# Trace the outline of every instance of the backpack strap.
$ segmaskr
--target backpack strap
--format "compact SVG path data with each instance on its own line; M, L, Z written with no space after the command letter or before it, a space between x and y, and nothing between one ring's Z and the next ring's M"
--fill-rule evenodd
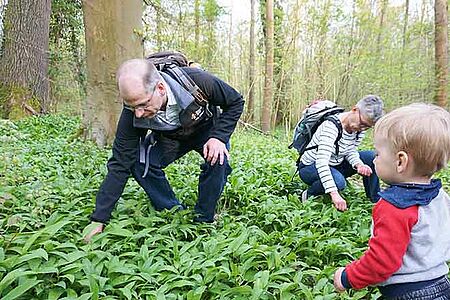
M147 135L143 135L140 137L139 144L139 162L144 165L144 172L141 178L145 178L147 174L149 169L150 157L150 152L153 147L157 142L155 139L153 131Z
M331 117L328 117L324 119L330 121L337 127L338 131L338 135L336 139L334 145L335 143L336 151L336 155L340 154L339 153L339 141L342 137L343 132L343 128L341 122L339 121L335 118Z
M339 153L339 140L342 138L343 130L341 122L336 119L336 118L332 116L328 116L324 118L324 121L327 120L331 122L336 126L338 130L338 134L336 139L334 143L336 148L336 155L340 154ZM318 148L318 145L314 145L314 146L307 147L304 151L305 152L309 150L316 149ZM297 165L300 160L300 156L298 160L297 161Z
M189 76L185 71L180 68L176 66L171 67L163 70L170 75L186 89L194 98L197 104L205 108L205 112L208 118L212 117L212 113L208 106L208 101L206 96L204 93Z

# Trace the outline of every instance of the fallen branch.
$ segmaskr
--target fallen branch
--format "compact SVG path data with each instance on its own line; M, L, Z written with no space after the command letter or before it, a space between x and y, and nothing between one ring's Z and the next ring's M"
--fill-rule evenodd
M264 132L260 129L249 123L247 123L241 120L239 120L240 125L241 124L247 129L248 127L254 130L264 134L268 134Z
M29 105L25 103L23 103L22 106L24 109L33 115L38 115L40 114Z

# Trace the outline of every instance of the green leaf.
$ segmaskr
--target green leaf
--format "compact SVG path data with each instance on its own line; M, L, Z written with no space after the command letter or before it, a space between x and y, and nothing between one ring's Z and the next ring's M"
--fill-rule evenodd
M1 299L4 300L11 300L15 299L19 297L39 283L43 280L27 279L23 281L22 280L21 284L12 290Z
M36 274L35 272L31 271L26 271L23 269L17 269L10 272L4 277L0 283L0 296L2 292L2 291L12 283L12 282L21 277L24 277L30 275Z
M268 284L269 278L269 271L265 270L266 271L261 271L259 272L255 275L256 279L254 287L252 291L252 299L260 299L261 295L265 291Z
M27 261L38 258L42 258L46 260L46 261L48 260L48 256L47 252L43 249L35 249L37 250L33 250L31 253L21 256L16 263L14 263L13 267L16 267Z
M73 284L75 280L75 276L72 274L67 274L60 277L65 278L66 278L71 282L69 283Z
M187 294L187 300L200 300L207 287L206 286L202 286L200 287L199 287L194 290L190 290Z
M25 244L22 249L22 253L26 253L29 249L41 235L45 235L54 236L56 233L58 231L63 227L68 224L72 222L69 221L62 220L57 223L44 228L36 232L29 238Z
M134 282L132 282L128 284L123 288L118 289L121 291L123 296L130 300L131 298L132 300L132 293L131 291L134 285Z
M77 299L80 300L90 300L92 296L92 293L86 293L82 295Z
M65 287L63 288L54 288L49 291L48 296L48 300L55 300L59 299L61 295L65 292Z
M240 236L236 238L230 243L229 247L232 252L236 252L243 243L244 243L248 236L248 233L244 231L245 232L242 232Z
M107 226L104 232L107 234L123 237L132 237L133 235L133 233L129 230L121 228L115 227L113 227L109 228Z
M91 296L93 300L97 300L99 295L99 288L98 284L96 280L92 275L88 275L89 283L90 290L92 295Z

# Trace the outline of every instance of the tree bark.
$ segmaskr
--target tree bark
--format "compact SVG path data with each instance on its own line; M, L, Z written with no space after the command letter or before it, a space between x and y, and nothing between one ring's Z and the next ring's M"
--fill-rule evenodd
M407 33L408 24L409 16L409 0L406 0L405 7L405 14L403 30L403 42L402 49L404 50L406 46L408 40Z
M266 61L265 76L264 95L261 121L261 125L263 132L269 132L271 128L270 129L271 113L271 108L273 100L273 78L274 56L274 51L273 47L274 43L274 27L273 4L273 0L266 0L266 43Z
M141 20L143 12L143 5L141 0L134 0L124 1L118 0L83 0L83 8L85 29L87 64L87 98L83 116L84 138L92 140L99 146L104 146L113 142L118 117L122 109L122 101L118 97L116 87L115 74L119 65L127 59L143 57L143 50L141 37L137 34L142 28Z
M3 51L0 60L0 81L5 89L12 90L10 99L5 99L5 104L3 113L4 117L9 117L11 110L15 107L22 107L30 99L34 97L38 100L40 112L47 113L49 98L48 63L49 51L49 24L51 9L51 0L10 0L6 12L4 27L4 38ZM21 97L14 96L16 90L20 90Z
M447 34L448 30L447 28L448 24L448 11L447 0L436 0L435 3L435 63L436 85L435 103L442 107L447 107L447 88L448 66L448 38Z
M195 0L194 4L194 8L195 26L194 32L195 34L195 45L196 59L198 60L200 58L198 53L200 49L200 0Z
M380 17L379 32L377 38L377 52L379 55L382 47L382 38L385 21L386 10L388 5L388 0L381 0L380 6L381 4L380 11Z
M255 75L256 71L255 60L255 0L251 0L251 7L250 32L249 67L249 88L248 97L247 110L247 114L246 121L252 122L254 118L254 105L255 99L254 101L255 89Z
M155 8L156 26L156 37L157 51L162 51L163 49L163 43L162 38L163 40L162 27L161 29L163 21L162 23L161 11L162 9L160 0L156 0L158 1L155 1L155 5L157 8L156 10Z

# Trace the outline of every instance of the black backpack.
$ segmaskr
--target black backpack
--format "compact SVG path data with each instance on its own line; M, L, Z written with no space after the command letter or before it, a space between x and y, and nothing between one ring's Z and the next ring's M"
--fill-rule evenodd
M174 51L164 51L151 54L146 58L149 62L153 63L158 71L165 72L173 78L179 83L194 97L195 101L180 113L180 121L183 127L190 127L195 125L204 119L209 119L213 115L209 107L206 95L195 83L181 67L189 67L189 62L185 55L180 52Z
M187 136L194 131L197 125L204 120L210 119L213 115L205 94L181 67L188 67L189 63L185 55L176 51L163 51L155 53L149 55L146 59L154 65L158 71L166 73L176 81L194 97L194 101L181 111L179 117L182 128L174 133L167 133L178 137L186 135ZM154 133L150 133L141 137L139 145L139 162L144 164L144 168L143 179L147 175L149 167L149 154L151 149L155 143ZM133 117L133 125L138 128L151 129L146 118L139 118Z
M182 128L189 129L194 127L201 122L205 120L209 120L213 115L212 110L208 102L206 95L195 83L182 68L190 66L185 55L176 51L163 51L155 53L149 55L146 59L154 65L158 71L168 74L193 96L194 100L193 102L180 112L179 117ZM143 118L139 118L133 117L133 125L138 128L151 129L150 123L149 119Z
M294 148L298 151L300 158L307 150L317 149L318 145L307 147L318 127L326 120L330 121L338 128L338 135L335 141L336 153L339 154L339 148L338 143L342 136L343 130L342 126L335 116L345 110L338 106L333 102L328 100L320 100L314 102L303 111L302 116L295 129L292 142L289 148Z

